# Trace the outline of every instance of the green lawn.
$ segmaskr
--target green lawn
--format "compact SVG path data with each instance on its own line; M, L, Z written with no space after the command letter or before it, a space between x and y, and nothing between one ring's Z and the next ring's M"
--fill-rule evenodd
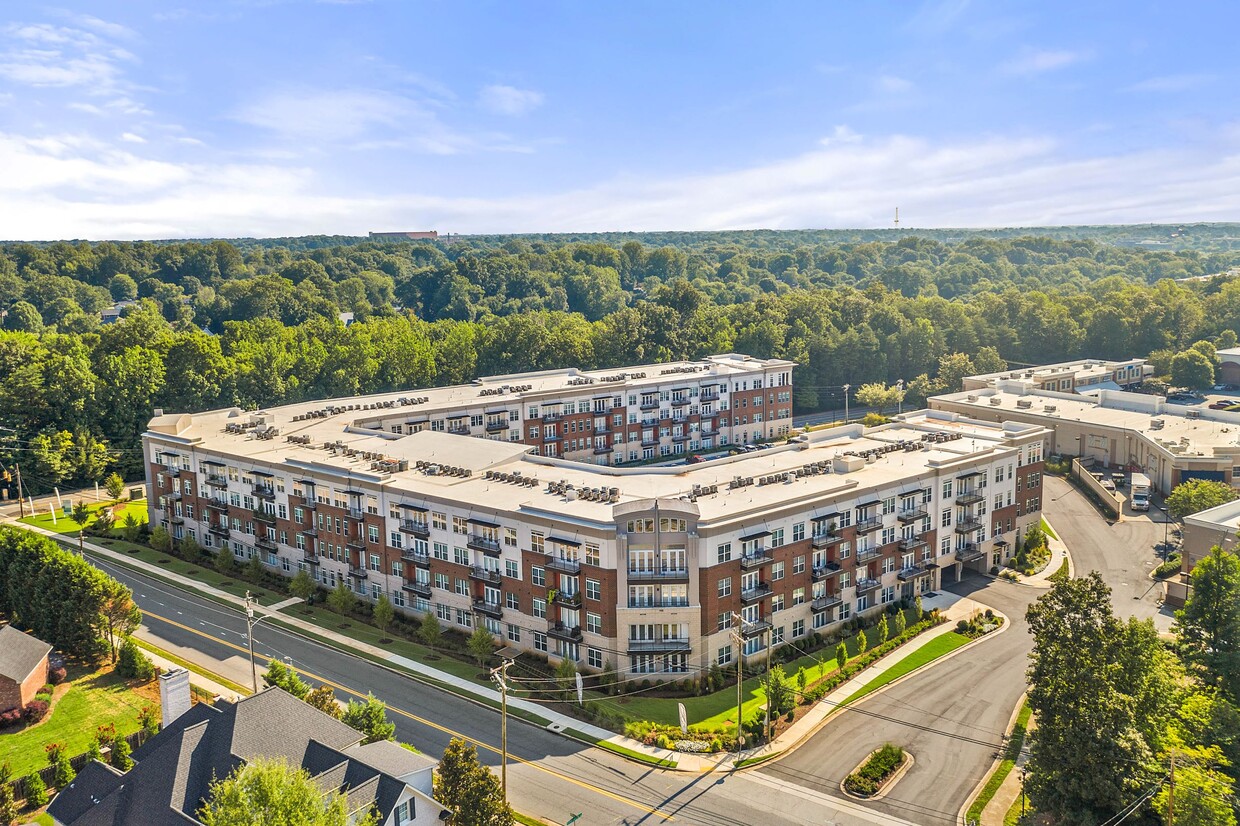
M970 642L970 639L953 631L940 635L906 656L884 671L867 685L847 698L842 704L846 705L931 662Z
M1043 532L1044 532L1054 539L1058 540L1059 538L1044 517L1040 517L1040 526Z
M65 534L77 534L80 529L79 525L61 511L56 512L55 520L44 507L39 514L19 519L21 523L36 526L45 530ZM131 514L141 523L147 523L147 503L145 499L127 502L122 509L117 512L116 524L121 524L127 515ZM88 501L88 506L93 518L86 524L92 524L94 520L93 515L97 513L100 508L107 506L107 503L96 503Z
M1030 705L1023 703L1007 744L1004 758L989 777L981 792L968 809L966 820L979 821L982 813L993 798L999 788L1015 766L1015 760L1022 748L1031 712ZM1019 806L1019 797L1015 804Z
M58 702L45 722L30 729L0 734L0 764L9 763L14 776L21 776L48 765L44 746L50 743L58 743L66 747L68 754L75 755L86 752L98 725L115 724L118 733L127 735L139 729L138 714L143 706L152 705L158 710L158 703L139 696L128 688L124 680L109 673L72 668L70 672L71 687Z
M731 671L732 681L730 686L714 693L696 697L676 698L651 697L640 694L624 700L600 699L600 706L631 721L645 720L668 725L679 725L677 703L685 703L688 724L721 727L735 723L736 706L735 667ZM835 672L834 646L830 646L811 656L805 656L784 665L785 674L795 688L797 672L806 670L807 685L812 685L818 680ZM743 703L743 715L747 718L766 703L761 677L751 677L742 683ZM857 656L857 641L855 635L845 641L850 657ZM874 629L870 629L866 635L871 648L876 641ZM911 609L905 616L910 626L914 621Z

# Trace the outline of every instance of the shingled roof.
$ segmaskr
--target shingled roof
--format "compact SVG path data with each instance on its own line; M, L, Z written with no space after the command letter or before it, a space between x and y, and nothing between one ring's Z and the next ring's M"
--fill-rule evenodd
M198 823L196 815L208 798L211 781L228 776L240 765L257 758L279 759L306 771L324 792L344 792L352 812L372 804L380 814L379 822L385 822L407 786L399 777L425 768L425 759L413 754L403 767L388 757L381 769L367 763L360 748L361 733L277 688L270 688L232 704L223 702L214 707L199 703L134 752L135 767L123 775L94 763L85 768L68 788L56 797L49 810L57 822L69 826L171 826Z
M10 625L0 626L0 677L7 677L20 684L27 678L51 651L52 646Z

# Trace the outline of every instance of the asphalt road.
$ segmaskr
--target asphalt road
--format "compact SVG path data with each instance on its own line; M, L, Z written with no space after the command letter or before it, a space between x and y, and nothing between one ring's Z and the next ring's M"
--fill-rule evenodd
M584 812L579 824L639 824L673 822L692 824L819 824L835 826L866 826L897 822L841 798L837 789L814 783L790 793L769 778L746 773L727 775L694 775L654 770L587 747L515 718L509 718L509 798L519 811L561 824L576 812ZM277 628L259 625L256 630L256 650L261 657L288 657L309 682L333 684L341 700L371 692L388 702L390 719L397 725L397 737L433 754L441 754L450 738L464 735L480 745L480 756L487 764L498 767L499 715L494 711ZM112 575L130 586L145 617L139 636L245 685L249 682L244 619L238 612L106 562L93 560Z
M1010 716L1025 688L1024 671L1031 643L1024 617L1025 607L1039 592L1025 586L975 576L944 589L995 607L1013 620L1009 628L928 667L924 671L840 712L821 732L790 755L759 771L771 777L800 785L837 786L871 751L886 743L897 744L913 755L915 763L884 799L866 804L877 812L931 826L953 826L968 795L983 778L1001 747Z
M1135 616L1142 619L1152 618L1160 631L1168 631L1174 618L1172 612L1161 605L1163 585L1149 578L1149 574L1161 561L1156 552L1164 537L1164 513L1155 509L1142 513L1125 509L1123 520L1110 525L1086 498L1064 480L1049 475L1044 477L1045 488L1044 513L1069 549L1077 576L1096 570L1111 587L1113 607L1119 616Z

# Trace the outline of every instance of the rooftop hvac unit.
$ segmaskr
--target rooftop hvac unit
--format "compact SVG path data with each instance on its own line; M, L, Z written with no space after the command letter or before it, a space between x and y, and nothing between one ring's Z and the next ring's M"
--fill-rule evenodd
M1045 404L1043 410L1048 413L1052 413L1057 411L1057 406L1052 404Z
M1019 399L1015 402L1017 407L1023 409L1030 409L1032 406L1032 401L1027 399Z
M968 394L967 399L970 402L977 402L979 397L975 394Z
M1002 403L1002 399L996 396L992 396L989 400L989 404L993 406L1000 406Z

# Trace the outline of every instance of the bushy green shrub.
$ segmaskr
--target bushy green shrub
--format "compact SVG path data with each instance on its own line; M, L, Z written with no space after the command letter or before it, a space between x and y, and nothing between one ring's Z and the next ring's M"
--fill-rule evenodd
M131 638L127 638L121 647L116 668L117 672L123 677L148 681L154 678L155 670L152 662Z
M891 744L885 744L878 750L856 771L845 778L844 785L846 790L856 795L869 796L875 794L883 782L887 779L903 764L905 757L903 750Z

